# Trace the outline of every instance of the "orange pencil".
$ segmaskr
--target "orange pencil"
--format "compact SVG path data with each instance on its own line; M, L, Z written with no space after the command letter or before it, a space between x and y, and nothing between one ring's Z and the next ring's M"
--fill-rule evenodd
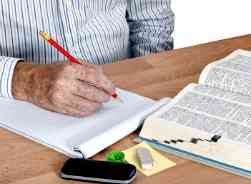
M41 31L38 33L53 47L67 58L70 62L78 64L82 64L78 59L73 56L60 45L52 38L51 38L47 32ZM119 99L120 101L122 100L118 98L118 97L117 93L114 92L111 96L115 99Z

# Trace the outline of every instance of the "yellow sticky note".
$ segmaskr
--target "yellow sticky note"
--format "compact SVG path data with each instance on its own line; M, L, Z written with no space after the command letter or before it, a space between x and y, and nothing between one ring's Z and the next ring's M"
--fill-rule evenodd
M160 154L160 153L153 149L147 144L143 142L141 143L136 145L128 149L123 151L125 155L125 158L127 162L133 165L141 172L145 175L148 176L158 173L168 168L175 166L176 164L167 158ZM141 147L149 150L153 158L154 162L153 168L149 170L145 170L141 169L139 162L136 155L136 149Z

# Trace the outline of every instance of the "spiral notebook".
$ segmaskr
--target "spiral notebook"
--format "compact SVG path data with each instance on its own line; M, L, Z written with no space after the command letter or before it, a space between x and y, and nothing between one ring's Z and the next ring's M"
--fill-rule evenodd
M0 99L0 126L21 135L26 137L74 158L79 158L83 157L88 158L121 139L135 130L141 123L143 118L163 104L167 103L168 99L164 99L159 102L156 102L148 98L123 90L119 89L118 93L125 103L119 103L114 101L104 104L102 108L95 114L84 118L76 118L48 111L26 102L1 98Z

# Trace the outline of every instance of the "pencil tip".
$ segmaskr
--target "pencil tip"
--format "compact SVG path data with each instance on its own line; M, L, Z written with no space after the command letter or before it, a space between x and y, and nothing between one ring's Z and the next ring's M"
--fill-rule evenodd
M114 98L117 98L119 96L115 93L114 92L111 96Z

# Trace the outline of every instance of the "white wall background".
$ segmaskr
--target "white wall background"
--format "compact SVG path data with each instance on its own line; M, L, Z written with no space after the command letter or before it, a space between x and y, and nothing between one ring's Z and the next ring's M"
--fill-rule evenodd
M172 8L176 16L176 20L174 36L175 42L175 48L179 48L220 39L251 33L251 0L172 0Z

